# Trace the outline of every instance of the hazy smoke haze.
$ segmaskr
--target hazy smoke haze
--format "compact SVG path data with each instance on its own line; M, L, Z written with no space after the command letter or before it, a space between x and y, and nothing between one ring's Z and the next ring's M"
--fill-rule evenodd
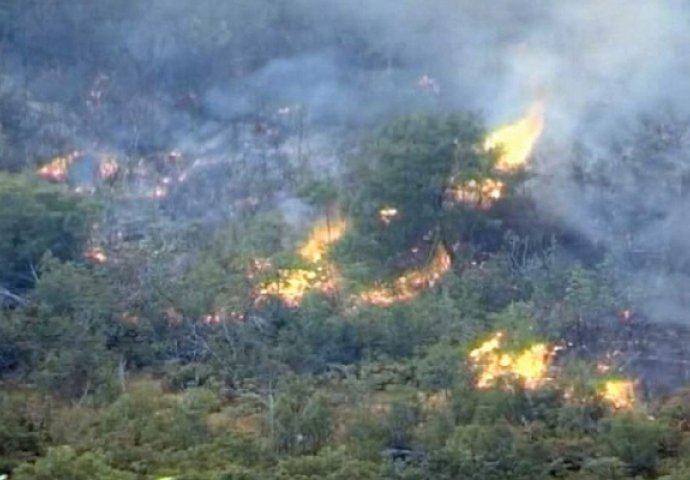
M227 129L228 123L259 120L291 125L290 135L303 134L305 143L329 147L328 155L316 145L310 152L337 164L336 145L343 141L342 132L358 132L398 114L420 110L472 110L484 114L488 129L521 115L532 101L543 100L546 106L546 129L537 151L531 190L546 213L570 225L610 251L620 268L623 284L642 294L651 316L660 320L685 320L684 313L690 303L689 211L683 180L690 172L687 83L690 78L690 5L680 0L633 2L621 0L496 0L488 3L471 0L305 0L279 2L206 0L191 2L158 0L147 2L121 1L82 2L82 8L61 8L58 2L28 7L10 29L3 59L3 90L6 115L20 115L22 127L3 133L27 139L26 159L38 160L65 148L96 144L128 154L180 147L190 155L239 158L251 165L265 160L265 149L246 154L250 140ZM427 74L438 89L421 89L417 81ZM280 116L281 109L296 106L300 113ZM16 104L21 97L27 103L18 114ZM197 189L181 190L198 198Z

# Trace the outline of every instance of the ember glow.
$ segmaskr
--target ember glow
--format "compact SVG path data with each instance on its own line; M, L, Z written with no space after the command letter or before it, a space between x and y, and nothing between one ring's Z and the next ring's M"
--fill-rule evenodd
M635 382L627 379L623 379L621 380L610 380L603 383L598 392L601 398L608 403L614 408L618 410L623 410L632 408L635 404Z
M511 352L502 350L504 336L503 332L499 332L470 352L469 357L471 362L477 371L477 377L476 384L477 388L484 389L494 386L502 379L515 379L528 389L537 389L549 381L548 373L555 350L544 343L537 343L521 351Z
M148 194L149 198L156 199L161 199L167 197L167 196L169 192L168 187L165 185L158 185Z
M451 268L451 257L443 246L439 245L436 249L431 261L424 267L418 270L411 271L404 274L394 281L392 285L375 287L362 293L358 300L378 306L386 306L394 304L413 300L425 289L435 286Z
M298 307L307 293L314 291L319 291L325 293L333 293L338 289L337 273L328 269L318 268L314 269L282 269L277 272L278 279L262 285L258 291L259 298L264 298L268 296L276 296L282 299L285 304L291 307Z
M70 166L83 155L81 151L74 151L64 155L55 157L48 163L37 170L37 175L44 179L59 182L64 182L67 178Z
M454 201L479 208L484 210L488 209L498 200L503 196L503 192L505 188L505 184L499 180L487 178L478 183L476 180L471 180L459 186L453 188L448 191Z
M84 258L89 261L99 264L103 264L108 261L108 257L105 251L102 247L95 246L88 249L84 254Z
M485 149L490 150L500 148L500 155L495 168L502 172L510 172L524 167L532 151L544 128L544 106L542 102L537 102L532 105L525 116L514 123L501 127L490 134L486 139L484 145Z
M325 293L334 293L338 289L340 282L339 272L335 265L325 259L331 246L341 238L347 232L347 222L339 217L321 220L315 225L305 243L298 251L300 257L309 264L306 268L283 269L277 270L277 279L261 284L256 291L258 301L269 296L276 296L282 299L285 304L291 307L296 307L300 305L305 295L313 290ZM266 265L266 261L256 260L254 265Z
M386 225L390 224L398 215L398 209L390 207L384 207L379 212L379 217L382 222Z
M99 167L99 175L100 179L105 180L111 179L118 173L119 169L119 165L114 157L109 156L105 156L100 160Z

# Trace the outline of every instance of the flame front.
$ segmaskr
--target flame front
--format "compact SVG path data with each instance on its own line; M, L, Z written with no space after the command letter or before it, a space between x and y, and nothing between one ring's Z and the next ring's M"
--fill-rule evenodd
M510 352L502 351L503 333L499 332L470 352L469 357L471 362L477 370L477 377L476 386L482 390L496 385L499 380L507 378L513 378L520 382L526 389L535 389L545 384L549 379L547 375L550 367L554 349L543 343L537 343L519 352Z
M326 293L332 293L336 291L340 282L340 278L336 266L325 259L331 246L341 238L347 232L347 222L339 217L333 219L325 219L318 222L312 230L307 240L298 252L300 257L309 264L306 268L282 269L277 271L277 279L259 285L256 292L258 301L269 296L275 296L280 297L287 306L298 307L305 295L312 291L318 291Z
M503 196L503 192L505 188L505 184L499 180L490 178L486 178L479 182L475 180L471 180L459 186L451 188L448 193L454 201L468 205L477 207L483 210L489 209L493 204Z
M600 387L599 392L600 397L614 408L618 410L629 409L633 407L635 403L635 382L631 380L608 380Z
M451 257L443 246L439 245L436 249L434 255L429 263L421 269L408 272L395 280L391 286L376 287L362 293L359 297L361 301L379 306L386 306L398 303L412 300L417 297L423 289L432 287L448 272L451 267Z
M71 165L82 156L82 151L74 151L64 155L55 157L48 162L48 163L37 170L37 175L47 180L50 180L58 182L62 182L66 180Z
M489 150L500 148L500 154L496 167L497 171L506 172L517 170L525 165L532 151L544 128L544 106L542 102L537 102L531 106L525 117L511 124L501 127L488 135L484 143L484 149Z
M323 259L330 246L342 238L347 229L347 222L337 216L335 219L326 218L317 223L311 232L305 244L300 248L299 253L300 257L308 262L317 263Z
M282 299L285 304L291 307L296 307L300 305L305 295L312 291L319 291L325 293L332 293L337 290L338 281L336 272L328 268L315 268L313 269L282 269L277 272L278 279L267 283L260 286L258 292L259 298L264 298L267 296L276 296Z

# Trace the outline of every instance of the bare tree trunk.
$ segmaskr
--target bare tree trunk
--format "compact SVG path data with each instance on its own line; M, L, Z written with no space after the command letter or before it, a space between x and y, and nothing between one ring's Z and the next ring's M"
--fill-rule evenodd
M122 393L126 392L126 360L123 358L121 358L118 363L117 374L119 383L120 383Z

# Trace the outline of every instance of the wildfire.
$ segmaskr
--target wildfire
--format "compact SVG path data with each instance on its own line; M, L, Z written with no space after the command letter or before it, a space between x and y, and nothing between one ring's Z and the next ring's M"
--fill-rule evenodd
M491 207L495 201L502 197L505 186L503 182L491 178L487 178L478 183L476 180L471 180L462 185L450 189L449 193L454 201L478 207L482 209L487 209Z
M316 263L321 261L331 245L341 239L346 232L347 228L347 222L337 216L335 219L326 218L318 222L312 230L306 242L299 250L299 255L306 261Z
M450 256L444 247L440 245L436 248L434 255L429 263L421 269L408 272L404 274L394 281L392 285L376 287L362 293L358 298L364 302L379 306L387 306L393 304L412 300L417 297L423 289L433 287L449 270L451 266L451 260Z
M169 192L168 187L165 185L158 185L153 188L153 189L148 195L149 198L156 199L161 199L166 198Z
M269 296L278 296L289 306L294 307L299 306L305 295L311 291L318 291L331 294L337 290L340 279L337 267L325 259L330 247L344 235L347 229L347 222L339 217L334 219L325 219L317 222L303 246L298 251L300 257L309 264L306 268L282 269L277 271L277 279L260 285L256 293L259 300ZM251 267L259 273L271 264L265 260L256 260Z
M82 151L74 151L64 155L55 157L48 163L37 170L37 175L47 180L62 182L66 180L69 168L72 164L82 156Z
M99 166L99 177L103 180L107 180L113 178L117 174L119 170L119 166L115 158L110 156L106 156L101 159Z
M614 408L618 410L629 409L633 407L635 403L635 382L631 380L608 380L600 388L598 393L602 399L608 403Z
M492 337L470 352L469 356L478 373L476 386L481 389L489 388L493 386L501 379L513 377L528 389L535 389L545 384L549 379L547 375L555 349L543 343L537 343L519 352L507 352L501 350L504 336L502 332L498 332Z
M258 290L259 298L264 298L267 296L276 296L281 298L285 304L291 307L296 307L300 305L305 295L312 291L318 291L326 293L333 292L337 289L336 273L328 269L318 268L312 269L287 269L277 271L278 279L262 285Z
M76 163L81 162L90 157L90 155L86 155L84 151L75 150L67 154L55 157L46 164L37 170L37 175L47 180L58 182L62 182L66 181L71 167ZM115 157L111 155L102 153L93 153L98 160L98 179L103 180L107 180L113 178L118 172L120 168L118 163ZM88 187L80 186L82 191Z
M88 249L84 254L84 258L94 263L100 264L104 264L108 261L108 257L105 251L102 247L95 246Z
M379 212L379 217L382 222L386 225L390 224L394 218L398 217L398 209L390 207L384 207Z
M502 172L509 172L523 167L532 151L544 128L544 106L542 102L537 102L532 105L525 116L514 123L501 127L490 134L486 139L484 145L485 149L490 150L500 147L500 155L495 168Z

